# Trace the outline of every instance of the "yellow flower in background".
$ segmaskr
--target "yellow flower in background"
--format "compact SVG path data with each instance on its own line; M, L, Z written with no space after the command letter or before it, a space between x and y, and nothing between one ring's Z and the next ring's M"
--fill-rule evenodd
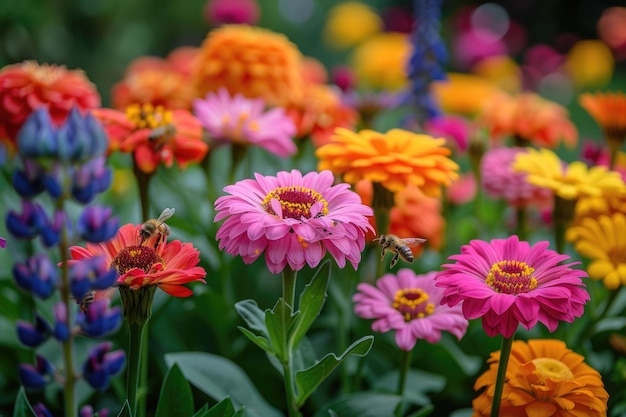
M271 106L283 106L301 102L303 92L302 57L297 47L284 36L266 29L244 25L226 25L210 32L200 48L196 59L192 77L196 90L196 95L203 98L209 92L216 92L223 86L233 95L240 93L249 98L262 98Z
M337 49L346 49L355 46L371 36L381 32L383 28L383 22L379 15L369 6L363 3L355 1L349 1L335 5L329 10L323 32L325 42L329 45Z
M517 172L527 172L527 181L534 185L550 189L558 196L566 200L572 200L582 197L609 197L623 195L626 191L626 186L619 173L609 170L603 166L596 166L589 168L581 161L575 161L567 165L551 150L543 148L539 150L531 149L518 155L513 165L513 169Z
M576 43L567 54L566 60L564 65L575 86L580 89L599 87L606 85L611 79L613 74L615 63L611 50L605 43L599 40L584 40Z
M437 81L431 84L434 97L441 107L444 113L459 114L471 117L475 116L495 94L501 94L502 90L496 83L484 77L469 74L455 73L448 73L446 81Z
M566 239L573 243L575 250L581 255L591 260L587 270L590 278L602 281L606 288L613 290L626 284L626 216L622 213L615 213L610 216L603 215L596 218L588 217L584 218L579 225L571 227L566 231Z
M440 186L447 186L458 177L459 166L449 158L451 150L445 146L445 139L436 139L428 135L415 133L400 129L393 129L384 134L371 130L362 130L357 133L343 128L338 128L328 144L317 149L316 155L320 160L318 167L319 171L327 169L338 175L342 175L344 181L353 184L364 178L380 184L393 193L404 190L409 184L415 185L428 196L440 196Z
M477 75L494 82L497 86L508 92L513 93L519 92L522 88L522 75L519 67L511 57L503 55L498 55L485 58L477 62L472 68L472 72Z
M408 82L407 73L407 67L412 48L407 34L389 32L379 34L369 38L355 49L352 56L352 62L359 85L373 89L379 89L396 91L406 86Z
M604 387L600 374L584 362L585 358L569 349L563 341L551 339L539 339L527 341L517 340L513 342L504 385L499 415L509 417L546 416L557 417L584 416L589 417L606 417L607 411L608 394ZM472 403L474 412L472 417L485 417L490 415L494 394L500 350L491 354L489 361L489 369L477 379L474 386L475 390L485 388Z

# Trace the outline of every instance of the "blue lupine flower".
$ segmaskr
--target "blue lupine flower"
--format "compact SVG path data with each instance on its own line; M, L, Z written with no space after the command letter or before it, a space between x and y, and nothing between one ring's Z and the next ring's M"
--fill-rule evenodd
M111 170L105 166L106 159L103 157L97 157L88 161L76 170L73 176L71 194L79 202L83 204L87 204L93 199L95 195L109 188L112 180Z
M25 321L18 321L17 326L17 335L21 343L29 347L36 347L40 345L50 337L52 330L47 321L40 315L36 313L35 318L35 325Z
M119 220L115 217L111 217L112 211L110 207L90 206L85 208L78 221L77 226L77 231L81 238L91 243L100 243L111 239L116 234L119 227Z
M59 158L64 161L81 162L85 160L105 153L108 147L108 138L99 121L89 113L83 117L78 109L72 108L64 125L60 127L58 132L60 149L59 154Z
M78 314L76 321L78 325L87 336L94 337L101 337L109 334L117 330L121 321L121 310L119 307L109 308L110 303L110 299L99 299L89 304L85 311Z
M19 214L12 210L8 212L6 220L6 226L9 232L18 238L32 239L36 237L41 233L41 229L45 227L47 223L47 218L43 209L40 205L29 200L22 200L22 212Z
M43 403L39 403L34 406L33 407L33 412L34 410L36 416L39 417L53 417L52 413L47 409Z
M57 154L57 135L47 108L42 106L33 111L24 122L18 134L17 141L17 145L18 153L21 157L34 159L44 157L50 157L54 158Z
M43 192L46 188L47 173L46 172L41 165L32 160L26 159L23 161L24 169L14 171L12 180L13 186L20 196L24 198L31 198Z
M52 221L46 223L41 229L41 235L42 243L47 247L51 247L57 245L59 241L62 228L64 228L70 232L70 226L66 221L66 214L62 211L55 211Z
M28 364L19 364L19 379L24 387L34 389L40 389L53 380L54 368L50 362L41 355L36 355L36 365Z
M43 299L50 297L55 290L59 279L59 273L58 268L54 265L46 254L37 254L30 258L24 263L16 263L13 268L13 275L18 286L26 290Z
M110 382L110 377L120 372L125 362L125 353L121 350L110 352L112 345L109 341L95 346L90 352L86 361L83 367L83 376L87 383L93 388L97 390L103 390L107 388Z
M60 302L53 307L54 312L55 322L53 333L54 337L60 342L64 342L68 340L70 336L70 329L68 325L67 307L64 303Z
M79 416L82 417L92 417L95 415L95 411L91 405L84 405L79 411ZM108 417L109 413L109 410L105 408L101 409L97 412L98 417Z
M96 256L73 262L70 266L69 270L70 284L70 288L73 296L78 300L82 300L89 291L94 290L102 290L110 288L115 282L119 275L116 269L108 266L104 256Z

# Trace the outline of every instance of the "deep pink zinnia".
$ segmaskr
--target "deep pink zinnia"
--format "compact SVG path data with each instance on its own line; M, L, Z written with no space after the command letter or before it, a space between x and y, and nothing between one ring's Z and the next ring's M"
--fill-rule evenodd
M412 269L404 268L397 271L397 276L393 274L385 274L376 282L376 286L365 283L360 283L357 288L359 292L352 297L355 304L355 313L362 318L375 320L372 324L373 331L384 333L395 329L395 340L400 349L407 351L413 350L417 339L423 339L431 343L437 343L441 337L441 331L448 331L454 335L460 340L467 330L468 322L463 316L461 305L450 307L440 304L445 290L436 287L434 279L435 272L417 276Z
M563 264L570 257L548 249L549 242L543 241L532 246L527 242L521 241L514 235L506 239L495 239L490 242L474 240L461 248L461 253L447 258L457 263L443 265L444 270L438 273L435 278L437 286L445 289L442 303L454 306L462 302L463 312L467 319L474 319L482 317L483 328L489 337L500 334L508 338L514 334L519 324L530 330L539 320L552 332L557 328L559 321L571 322L577 317L581 317L584 311L584 304L590 299L581 278L587 276L586 271L569 268L579 262Z
M255 174L255 179L246 179L224 188L229 195L218 198L215 204L216 214L215 221L225 220L216 234L220 248L233 255L240 255L246 264L253 263L264 251L266 264L272 273L280 273L287 265L294 270L301 270L306 263L311 267L317 266L327 250L342 269L348 259L356 270L364 245L364 235L367 230L373 231L367 217L374 215L370 208L362 204L359 196L348 189L349 185L344 183L333 185L334 178L331 171L311 172L303 176L299 170L279 172L276 177Z

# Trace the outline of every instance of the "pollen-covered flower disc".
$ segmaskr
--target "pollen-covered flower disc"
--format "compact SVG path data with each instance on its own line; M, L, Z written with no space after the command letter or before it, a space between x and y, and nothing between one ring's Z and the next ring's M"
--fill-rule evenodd
M240 255L245 263L252 263L264 253L267 266L272 273L280 273L287 265L294 270L300 270L307 264L311 267L317 266L327 250L340 267L344 267L347 259L356 270L363 249L365 232L373 229L366 218L373 214L370 208L362 204L358 195L348 189L348 184L333 185L334 177L330 171L312 172L303 175L297 170L279 172L276 176L265 176L255 173L255 179L246 179L223 188L228 194L217 199L215 206L217 213L214 221L224 220L217 233L219 248L233 255Z

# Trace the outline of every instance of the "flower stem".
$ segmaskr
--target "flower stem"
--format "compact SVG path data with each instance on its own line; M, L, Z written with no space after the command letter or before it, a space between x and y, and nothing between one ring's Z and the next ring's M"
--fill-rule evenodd
M560 253L564 253L565 247L565 233L574 216L574 212L576 203L576 200L567 200L556 195L554 196L553 217L556 250Z
M285 391L287 403L288 417L296 417L300 416L296 399L295 387L293 378L292 363L293 353L287 337L284 341L285 345L283 349L286 353L285 357L281 359L283 369L285 384ZM296 312L295 300L296 278L297 272L287 265L283 271L283 299L290 308L292 312ZM288 328L283 330L288 333Z
M374 212L377 233L379 236L389 233L391 210L394 205L394 194L383 186L382 184L374 182L373 185L373 196L372 205ZM382 276L385 272L386 265L383 261L379 262L376 271L376 278Z
M129 323L129 345L127 377L127 397L131 410L132 416L137 416L137 395L140 379L140 372L142 353L142 342L144 329L147 322L141 323Z
M397 394L401 397L399 402L396 408L395 413L396 417L401 417L403 414L404 392L407 378L411 365L412 350L406 351L402 350L402 362L399 376Z
M149 210L149 185L152 178L153 174L146 173L140 170L136 162L134 162L133 171L137 181L139 197L140 199L142 222L150 219Z
M291 307L293 312L297 311L296 310L295 301L296 279L296 271L291 269L288 265L283 271L283 290L282 296L284 301Z
M516 208L516 234L518 235L519 239L523 241L527 240L527 211L526 207L521 206Z
M498 417L499 415L501 400L506 377L507 367L514 338L512 335L510 338L503 337L498 368L496 383L492 407L490 417Z

